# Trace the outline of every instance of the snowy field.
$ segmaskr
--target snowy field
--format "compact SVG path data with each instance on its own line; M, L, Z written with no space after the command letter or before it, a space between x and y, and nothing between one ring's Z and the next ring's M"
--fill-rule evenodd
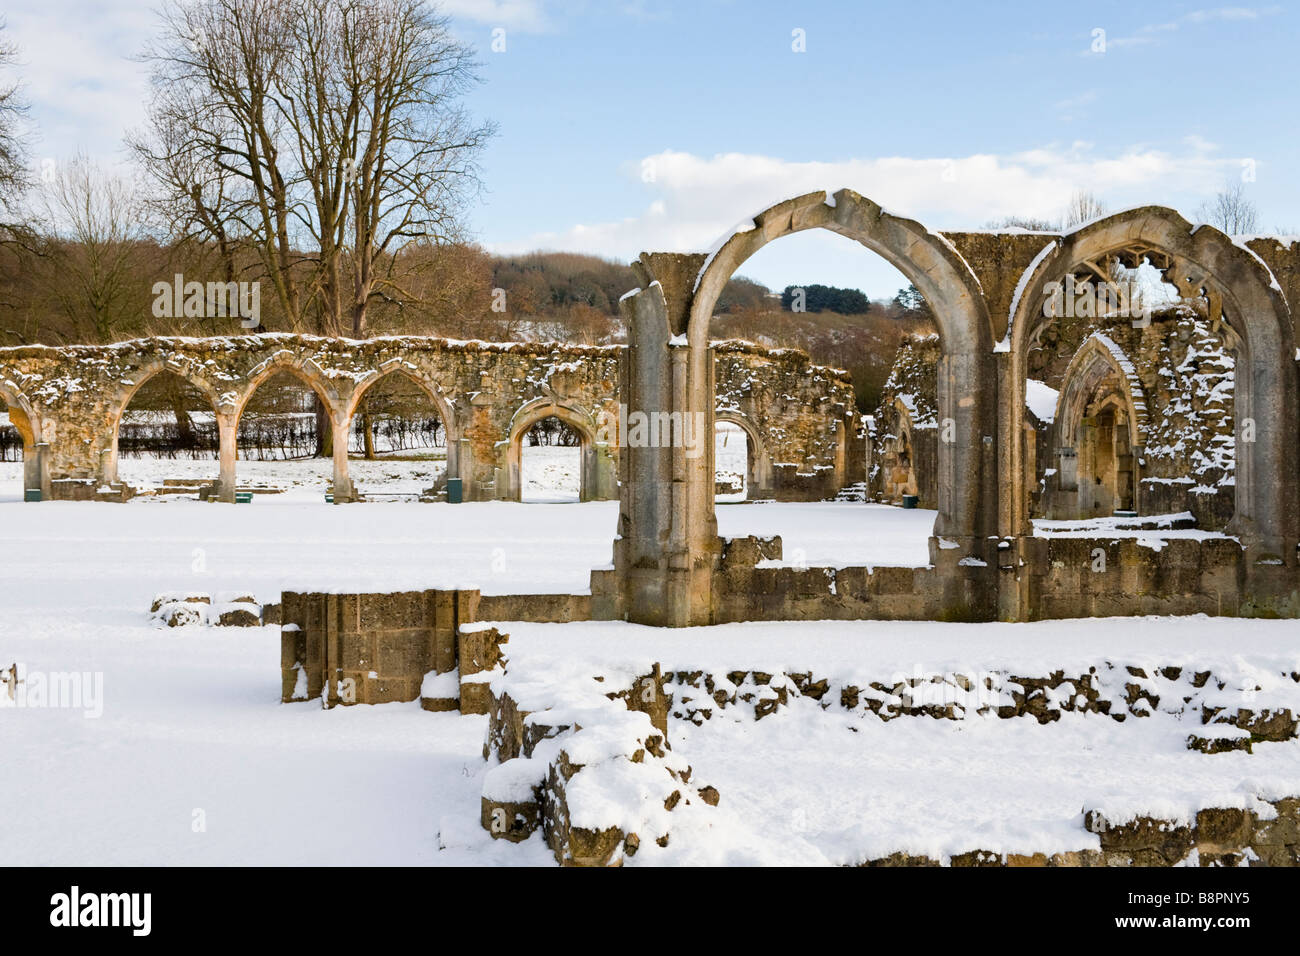
M0 819L6 820L3 861L20 864L539 864L552 860L537 838L519 846L493 843L478 827L485 718L425 713L416 704L322 710L314 704L280 705L279 628L157 630L146 621L151 598L162 590L243 591L273 601L284 588L371 590L476 586L489 593L585 591L590 569L609 564L618 504L364 504L335 507L305 488L236 506L143 498L124 505L63 502L22 504L18 464L6 463L0 515L6 546L0 554L0 668L20 661L29 673L77 672L100 676L103 692L76 709L8 709L0 718ZM1122 724L1072 714L1044 728L1031 721L957 722L909 719L883 723L795 708L754 725L720 719L674 731L676 746L724 796L716 814L683 813L670 848L645 852L635 862L835 862L892 849L955 852L972 840L987 849L1037 841L1039 850L1087 839L1075 818L1088 796L1130 795L1146 773L1156 792L1181 805L1207 794L1238 794L1248 785L1300 786L1296 742L1207 757L1181 749L1187 728L1168 717ZM512 631L511 654L564 652L571 641L599 667L629 666L646 657L701 665L832 667L836 661L909 670L913 664L991 666L995 657L1061 647L1080 657L1095 636L1174 659L1231 641L1234 655L1292 653L1295 622L1148 619L1141 622L956 625L898 623L741 625L627 641L614 631L593 652L583 626ZM925 565L933 512L848 503L762 503L718 508L722 535L782 533L787 563Z
M0 819L6 820L4 862L36 864L227 863L538 863L551 859L538 845L495 846L478 827L485 719L425 713L416 704L323 711L313 704L279 705L279 628L157 630L147 622L149 602L160 590L247 591L271 601L285 588L368 590L477 586L488 592L586 591L591 568L609 564L618 502L561 505L404 503L329 506L313 493L258 497L248 506L140 499L121 505L87 502L22 503L12 477L0 513L6 547L0 553L0 668L20 661L29 672L102 674L101 717L86 718L81 709L7 710L0 719ZM724 535L781 530L810 556L835 554L850 514L867 530L875 520L895 528L892 539L863 532L859 556L882 563L911 557L924 564L932 514L845 503L735 505L719 510ZM206 831L194 833L195 811L201 811Z

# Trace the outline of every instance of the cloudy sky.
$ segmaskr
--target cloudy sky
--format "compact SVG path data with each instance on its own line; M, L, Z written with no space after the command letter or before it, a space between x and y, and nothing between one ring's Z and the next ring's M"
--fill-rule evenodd
M457 34L478 48L484 82L471 96L470 107L501 126L484 159L485 196L473 212L474 235L492 250L568 249L629 260L642 250L706 249L735 224L776 200L818 188L849 187L934 228L978 228L1009 214L1057 219L1074 189L1092 190L1113 209L1144 203L1170 204L1192 217L1201 201L1244 172L1264 230L1300 232L1295 62L1298 13L1283 5L1223 7L1158 2L1026 3L686 0L443 0ZM120 163L122 132L140 123L147 93L143 67L132 58L155 27L152 0L10 0L3 15L22 56L20 70L36 134L35 160L65 157L79 149ZM893 293L900 277L878 259L838 236L794 236L761 250L742 270L772 286L813 282L862 287L874 296Z

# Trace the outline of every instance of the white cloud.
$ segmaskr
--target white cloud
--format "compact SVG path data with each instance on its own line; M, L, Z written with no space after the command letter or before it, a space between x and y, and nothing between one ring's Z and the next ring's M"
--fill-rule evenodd
M441 0L439 5L444 13L451 16L499 27L527 32L543 32L551 27L545 11L543 0Z
M154 28L154 15L147 5L120 3L81 3L74 0L51 0L6 14L8 36L19 48L19 74L31 109L30 119L40 132L34 151L37 161L46 157L67 158L83 147L110 164L122 160L118 152L125 129L142 123L148 94L146 68L130 59Z
M639 215L578 224L561 231L538 233L512 240L487 243L494 251L507 253L546 249L579 251L630 259L642 250L683 251L707 249L742 216L750 216L780 200L822 188L832 190L847 186L897 212L937 229L981 228L989 221L1011 216L1057 219L1075 190L1090 190L1114 209L1141 203L1194 204L1221 184L1226 173L1239 170L1241 159L1209 156L1210 143L1190 136L1189 151L1176 154L1138 145L1113 156L1097 156L1089 143L1077 142L1065 147L1052 146L1006 155L980 154L955 158L876 157L830 162L794 162L766 156L734 153L706 157L671 150L624 165L623 174L631 179L653 178L644 186L653 195Z
M1120 48L1146 45L1159 42L1160 35L1175 33L1187 25L1199 25L1217 22L1231 22L1252 21L1281 12L1283 8L1275 5L1263 8L1235 7L1210 8L1191 11L1171 21L1148 24L1141 27L1132 35L1107 37L1106 48ZM1096 55L1090 47L1081 52L1087 55Z

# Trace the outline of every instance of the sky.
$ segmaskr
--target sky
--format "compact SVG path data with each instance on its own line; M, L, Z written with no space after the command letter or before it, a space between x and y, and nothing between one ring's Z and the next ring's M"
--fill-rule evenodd
M776 201L816 189L850 188L933 229L983 228L1007 215L1057 219L1075 190L1090 190L1112 210L1151 203L1173 206L1193 220L1200 204L1228 182L1243 182L1267 232L1300 233L1300 196L1293 179L1300 160L1295 67L1298 10L1285 4L1222 7L1160 2L1025 3L671 0L443 0L455 35L477 48L482 81L466 98L470 110L500 127L482 157L483 195L469 212L473 237L491 251L573 250L629 261L641 251L707 250L735 226ZM141 124L148 93L145 69L134 57L155 28L153 0L10 0L3 14L18 51L38 163L84 151L109 163L123 163L122 134ZM874 297L893 295L902 278L882 260L842 237L818 230L770 243L740 270L774 288L815 282L861 288Z

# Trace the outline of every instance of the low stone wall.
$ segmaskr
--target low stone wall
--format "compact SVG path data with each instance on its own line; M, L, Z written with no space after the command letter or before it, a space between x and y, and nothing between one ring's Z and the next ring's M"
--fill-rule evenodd
M1189 866L1253 866L1300 867L1300 798L1293 797L1261 802L1261 809L1213 807L1200 810L1190 822L1144 815L1112 821L1100 810L1087 810L1084 827L1098 836L1100 848L1058 853L1001 854L978 850L952 856L946 864L955 867L1065 867L1142 866L1146 867ZM943 862L932 858L898 853L864 862L863 866L941 866Z
M1157 614L1286 617L1300 617L1300 573L1281 564L1252 563L1236 539L1171 537L1146 544L1134 537L1038 537L1014 539L995 549L997 567L946 548L942 538L931 539L932 564L925 567L811 567L775 566L782 556L781 539L727 539L713 579L714 623L754 620L845 620L872 619L952 621L1009 619L1032 620ZM608 584L593 575L594 617L603 618L601 595ZM1019 612L1004 614L998 602L1016 594Z
M591 597L565 594L484 596L476 590L433 590L359 594L284 592L281 603L282 702L322 699L326 706L420 700L426 709L486 713L486 699L474 676L496 665L477 639L461 634L464 626L481 619L541 622L564 622L590 619Z
M421 591L378 594L283 593L282 600L282 698L284 702L322 698L325 705L411 701L419 698L426 673L450 673L456 670L456 632L461 619L473 620L476 592Z
M693 781L691 767L673 763L668 743L671 719L700 725L725 713L738 720L761 720L778 714L798 701L887 721L906 717L957 720L977 717L1054 722L1067 712L1100 714L1118 722L1162 715L1189 722L1187 748L1209 754L1295 739L1300 724L1290 708L1270 705L1296 697L1275 690L1256 703L1257 687L1237 687L1212 672L1182 667L1140 667L1104 660L1079 673L1024 676L1005 671L881 676L882 680L836 681L805 672L663 670L659 667L630 681L593 674L588 679L513 671L503 649L509 639L494 627L482 630L496 646L498 671L491 683L490 724L483 757L495 765L485 780L481 822L494 838L521 841L540 829L559 862L568 865L616 865L633 855L648 834L665 846L671 836L671 811L685 798L716 806L722 795ZM896 853L863 862L868 866L1045 866L1300 865L1300 796L1266 799L1246 796L1244 807L1201 807L1186 821L1085 806L1082 825L1097 836L1097 847L1061 853L972 851L940 859ZM630 818L639 818L641 833L624 826L581 826L570 803L571 783L588 766L606 771L620 760L645 769L642 805L626 808ZM583 799L609 796L596 785L584 780ZM1281 675L1300 685L1300 672Z

